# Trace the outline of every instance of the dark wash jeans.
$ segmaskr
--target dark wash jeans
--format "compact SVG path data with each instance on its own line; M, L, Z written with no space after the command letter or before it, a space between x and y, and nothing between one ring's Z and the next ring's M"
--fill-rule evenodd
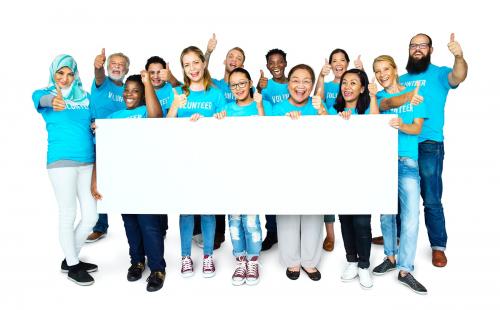
M441 201L443 188L442 177L444 154L444 146L443 142L439 142L427 140L419 143L419 167L421 194L423 201L424 208L425 222L431 247L436 250L445 250L447 242L447 235L445 225L445 218Z

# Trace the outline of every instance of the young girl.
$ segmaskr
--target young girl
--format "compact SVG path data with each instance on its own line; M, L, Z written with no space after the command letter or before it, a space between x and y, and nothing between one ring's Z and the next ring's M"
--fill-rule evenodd
M350 59L346 51L342 49L338 48L332 51L327 61L325 58L325 64L322 69L318 78L315 91L325 101L327 109L331 108L335 102L340 86L340 79L349 66ZM335 219L335 215L325 215L324 219L326 231L327 234L323 243L323 249L329 252L333 251L335 242L334 225ZM333 72L334 77L333 81L325 83L324 78L331 72ZM363 65L358 57L354 62L356 69L362 69Z
M245 283L252 285L258 284L259 280L258 260L262 246L262 236L259 215L228 215L229 226L233 248L233 254L236 258L237 266L232 276L232 281L233 285L241 285ZM228 103L224 111L216 114L215 117L221 119L226 116L253 116L255 115L264 116L266 112L270 113L272 108L268 101L262 101L262 95L258 93L254 93L252 88L253 84L250 75L247 70L240 68L236 68L228 75L229 86L236 101Z
M321 274L317 268L321 257L322 227L323 219L323 215L276 215L279 244L279 249L281 261L285 264L287 277L292 280L296 280L300 275L301 267L313 281L317 281L321 279ZM299 64L291 69L288 76L288 85L289 99L277 104L273 108L273 115L280 116L286 115L293 119L297 119L302 115L322 115L326 114L326 110L319 96L310 97L315 80L314 72L310 66L303 64Z
M385 89L376 94L380 100L387 98L396 97L407 92L409 100L398 108L389 109L382 101L380 109L398 116L390 121L390 125L398 130L398 192L401 224L399 250L397 244L396 215L381 215L381 225L384 242L384 251L386 258L381 264L373 269L373 274L381 275L397 268L399 270L398 278L400 282L419 294L427 294L427 289L410 274L414 269L414 263L418 236L419 216L420 180L418 162L418 135L420 134L426 113L425 104L417 104L423 99L418 94L418 89L408 89L399 83L399 79L395 62L391 56L383 55L374 59L373 70L378 81ZM396 265L396 252L398 255Z
M367 289L373 287L373 282L369 271L371 244L371 215L339 215L343 240L346 253L346 258L348 263L341 277L342 281L350 281L359 276L359 282L362 287ZM357 69L352 69L345 72L340 79L341 84L340 88L340 92L337 97L335 105L329 109L329 114L338 114L345 119L349 119L351 114L379 114L376 98L376 87L373 83L369 84L367 75L364 71Z
M208 70L203 52L197 47L191 46L184 49L181 54L180 59L184 72L184 86L173 89L173 101L166 117L190 117L191 120L195 121L202 117L212 117L216 112L221 112L226 103L223 93L218 89L213 86L211 77ZM214 247L215 223L215 215L201 215L201 224L203 239L203 250L204 254L203 263L203 277L213 277L215 274L215 267L212 255ZM189 277L193 275L193 263L191 257L191 243L194 225L194 215L180 215L179 223L180 223L182 264L181 273L183 277Z
M61 264L61 271L69 273L67 278L80 285L90 285L94 283L94 279L88 273L98 270L97 265L86 263L79 260L79 253L89 233L97 220L96 203L91 194L90 188L92 171L95 160L94 144L90 126L91 122L91 114L89 108L89 95L83 90L75 60L70 55L59 55L53 61L50 67L49 85L45 88L35 91L32 96L35 107L42 116L46 124L48 135L47 166L49 177L55 193L59 209L59 239L65 258ZM80 205L81 221L75 226L77 208L76 203L77 199Z
M131 259L131 265L128 270L127 275L128 281L136 281L140 279L145 268L146 256L151 273L147 280L148 283L146 289L151 292L156 291L162 288L165 276L164 244L163 239L164 229L161 215L147 214L122 214L129 247L129 252ZM113 119L134 118L155 118L162 117L162 108L155 93L148 71L143 70L140 75L132 75L127 78L123 93L123 97L127 108L111 114L107 117ZM97 189L96 174L95 168L92 180L92 192L96 199L101 199L101 196Z

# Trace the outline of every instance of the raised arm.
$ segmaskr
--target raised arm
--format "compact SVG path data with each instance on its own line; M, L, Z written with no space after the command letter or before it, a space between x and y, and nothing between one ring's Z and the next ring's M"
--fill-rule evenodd
M325 64L324 64L320 73L317 80L314 92L315 94L320 96L322 100L325 100L324 87L324 78L329 74L332 69L331 65L328 63L328 59L325 58ZM317 91L320 90L320 92Z
M374 76L368 86L369 93L370 97L370 114L378 114L380 113L379 108L377 102L377 96L376 98L377 91L377 87L375 83L375 79Z
M105 75L105 71L104 66L106 59L105 52L105 48L102 48L101 53L95 57L94 65L95 79L96 86L98 87L103 84L106 76Z
M145 98L148 118L159 118L163 117L163 112L155 91L149 76L149 72L145 70L141 70L141 78L143 83L145 87Z
M453 67L452 71L448 76L448 80L450 85L454 86L458 86L462 82L464 81L467 76L468 69L468 65L463 56L463 52L461 47L459 43L455 40L455 36L453 32L450 36L450 41L448 45L449 50L453 54L455 58Z
M217 41L215 33L213 33L213 35L209 40L207 45L207 49L205 53L205 59L207 68L209 64L210 57L212 53L215 49L217 44Z

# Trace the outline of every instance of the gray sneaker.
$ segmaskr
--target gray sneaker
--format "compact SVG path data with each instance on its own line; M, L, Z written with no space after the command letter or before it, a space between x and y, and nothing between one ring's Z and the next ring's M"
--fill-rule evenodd
M396 264L391 262L388 258L384 258L386 259L379 265L374 268L372 272L375 275L382 275L388 272L396 269Z
M409 273L406 274L406 276L402 277L400 272L398 275L398 281L403 284L407 286L416 293L424 295L427 294L427 289L420 283Z

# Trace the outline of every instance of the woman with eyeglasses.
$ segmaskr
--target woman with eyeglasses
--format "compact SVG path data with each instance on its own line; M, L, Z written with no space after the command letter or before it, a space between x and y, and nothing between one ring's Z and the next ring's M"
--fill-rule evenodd
M286 272L287 277L292 280L298 279L300 275L300 269L304 270L311 280L316 281L321 280L321 274L317 267L320 261L322 250L322 233L323 215L277 215L277 230L278 234L280 258L283 264L287 267ZM288 116L294 120L299 119L301 115L325 115L327 114L324 104L319 96L310 96L312 92L315 79L314 71L310 66L303 64L299 64L292 68L288 75L288 85L289 99L276 104L273 108L273 115L278 116Z
M193 46L189 46L182 51L180 58L181 65L183 69L184 81L184 85L174 88L172 96L170 95L171 105L166 117L189 117L192 121L196 121L203 117L211 117L216 113L222 111L226 103L223 93L213 85L204 54L198 47ZM215 226L215 215L201 215L201 224L203 240L203 276L208 278L215 276L215 266L212 255L214 248ZM181 215L179 221L181 240L181 275L184 277L189 277L193 275L194 271L191 256L191 244L194 226L194 215Z
M233 255L235 256L237 265L232 277L232 284L238 286L243 284L254 285L259 282L259 277L258 260L262 246L262 232L260 222L259 215L237 214L230 214L228 217L231 240L233 247ZM269 102L262 100L262 96L259 92L254 93L252 80L248 71L242 68L235 68L229 75L228 80L230 88L235 99L235 101L228 103L224 111L216 114L215 118L222 119L226 116L236 116L240 117L247 116L262 116L272 113L272 107Z

